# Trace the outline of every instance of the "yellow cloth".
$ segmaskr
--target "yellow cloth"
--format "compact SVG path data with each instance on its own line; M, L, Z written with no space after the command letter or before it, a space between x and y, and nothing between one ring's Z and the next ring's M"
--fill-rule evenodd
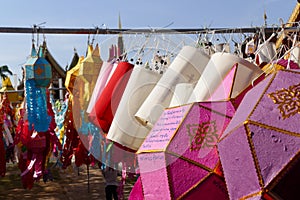
M84 81L83 107L81 109L86 110L92 93L94 89L99 73L102 66L103 62L100 57L100 50L98 45L97 43L94 50L92 45L88 45L88 52L86 57L82 62L80 68L79 67L78 77Z
M78 76L80 67L81 67L82 62L84 59L84 58L82 55L79 59L77 64L72 69L68 71L66 77L65 82L65 86L70 94L73 94L73 92L75 81Z

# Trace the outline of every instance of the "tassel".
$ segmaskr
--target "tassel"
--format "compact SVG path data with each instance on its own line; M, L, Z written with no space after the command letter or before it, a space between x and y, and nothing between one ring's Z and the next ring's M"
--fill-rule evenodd
M30 130L34 127L35 130L39 132L44 132L48 130L51 121L51 117L48 114L47 109L47 105L46 88L42 88L36 87L35 81L33 80L27 80L25 86L26 84L26 95L27 105L26 103L27 108L29 125Z

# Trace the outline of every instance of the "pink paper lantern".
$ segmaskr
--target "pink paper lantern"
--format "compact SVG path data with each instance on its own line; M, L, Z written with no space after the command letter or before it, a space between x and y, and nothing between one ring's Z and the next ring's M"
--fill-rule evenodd
M257 73L262 71L257 70L256 73L252 72L253 73L248 73L248 75L241 75L242 73L238 73L238 64L235 64L229 72L225 77L222 82L212 95L209 100L211 101L230 100L236 109L239 105L247 92L250 90L261 81L265 78L265 74L263 73ZM240 79L247 79L247 81L244 80L242 85Z
M230 99L234 99L236 98L248 87L259 77L263 74L263 71L259 68L255 66L252 66L247 68L242 65L239 65L239 63L234 64L231 69L224 78L221 83L214 92L211 96L209 100L212 101Z
M218 142L218 149L230 198L233 199L298 199L299 195L300 173L299 169L300 165L299 157L300 143L300 131L299 126L300 114L300 71L284 70L280 70L275 72L267 77L247 93L238 108L233 118Z
M130 193L128 200L144 200L143 190L141 181L141 177L139 177L135 183Z
M230 101L218 101L214 102L207 102L195 103L177 107L169 108L164 111L137 152L144 195L144 199L207 199L228 199L225 183L221 172L221 168L216 145L219 138L229 123L235 111L234 107Z

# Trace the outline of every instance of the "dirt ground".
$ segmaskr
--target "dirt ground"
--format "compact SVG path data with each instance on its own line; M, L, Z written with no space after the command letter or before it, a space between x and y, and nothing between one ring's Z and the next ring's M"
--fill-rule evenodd
M16 164L7 164L7 172L5 177L0 177L0 200L32 199L43 200L61 200L59 199L68 200L93 200L91 199L105 200L105 186L103 177L101 172L98 166L90 167L89 170L89 182L88 178L86 165L79 168L79 169L73 166L65 170L63 170L58 167L52 167L51 171L53 176L53 181L48 182L44 183L43 180L36 182L31 190L23 189L20 177L20 170L18 169ZM124 196L127 200L134 183L134 180L128 180L125 186L124 191Z

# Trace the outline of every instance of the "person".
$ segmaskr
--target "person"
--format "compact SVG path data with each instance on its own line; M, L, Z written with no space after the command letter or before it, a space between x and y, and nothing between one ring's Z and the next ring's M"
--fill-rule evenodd
M112 200L112 196L114 200L118 200L118 194L117 190L119 185L117 178L118 175L117 170L116 170L111 167L107 166L103 171L102 169L102 173L104 177L106 183L104 184L106 185L105 188L106 200Z

